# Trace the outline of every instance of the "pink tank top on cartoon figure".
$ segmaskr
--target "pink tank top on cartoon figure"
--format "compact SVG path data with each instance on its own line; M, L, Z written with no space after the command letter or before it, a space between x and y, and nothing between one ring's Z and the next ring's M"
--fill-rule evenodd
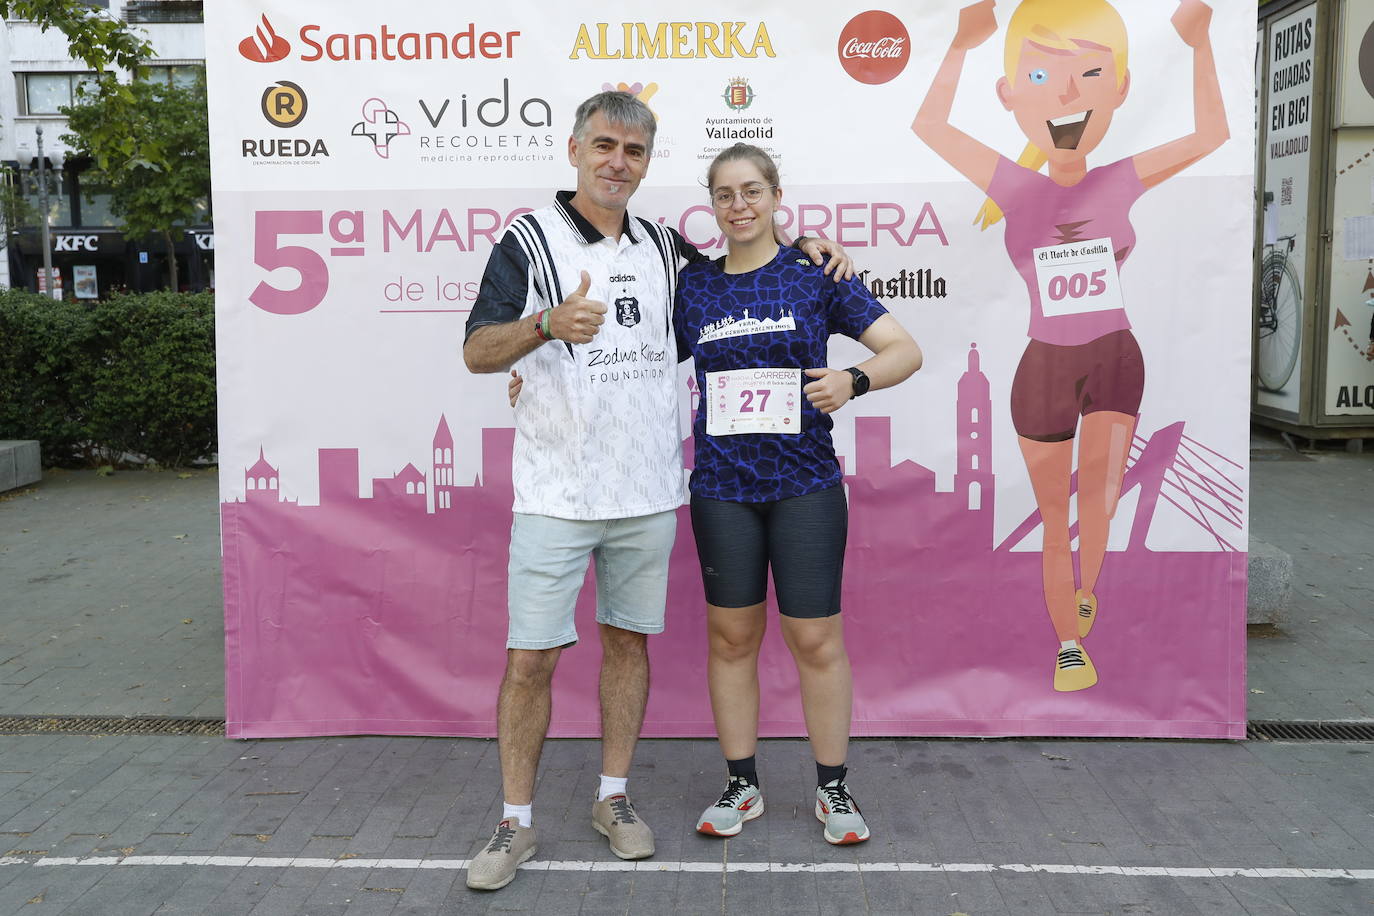
M1026 282L1031 302L1029 337L1055 345L1079 345L1115 331L1131 328L1125 312L1118 271L1135 246L1135 232L1129 220L1129 210L1145 189L1130 158L1089 171L1077 185L1066 187L1000 156L988 193L1006 215L1005 243L1014 266Z

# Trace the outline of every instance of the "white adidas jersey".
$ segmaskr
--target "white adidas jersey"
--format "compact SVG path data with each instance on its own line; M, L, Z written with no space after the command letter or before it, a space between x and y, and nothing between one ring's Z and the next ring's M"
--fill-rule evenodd
M515 411L516 435L513 464L514 512L574 519L626 518L676 509L685 497L678 412L677 357L671 310L683 245L674 231L628 216L619 240L603 237L567 203L570 193L561 191L555 204L517 219L494 250L467 328L514 320L559 304L579 283L583 269L592 277L588 297L607 303L606 320L591 343L573 345L560 341L547 342L515 364L525 383Z

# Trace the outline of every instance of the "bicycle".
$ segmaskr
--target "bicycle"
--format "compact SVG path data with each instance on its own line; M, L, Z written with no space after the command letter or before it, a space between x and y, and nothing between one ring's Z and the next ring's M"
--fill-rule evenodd
M1266 253L1263 259L1259 282L1259 300L1257 312L1257 345L1256 360L1257 376L1260 388L1270 392L1279 392L1290 379L1297 362L1301 337L1302 295L1300 280L1289 261L1289 255L1295 248L1296 236L1279 236L1275 243L1265 245Z

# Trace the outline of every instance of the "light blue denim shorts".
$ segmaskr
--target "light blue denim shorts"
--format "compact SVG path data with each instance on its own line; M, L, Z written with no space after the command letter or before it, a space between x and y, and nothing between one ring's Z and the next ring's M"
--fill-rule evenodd
M509 619L507 649L547 649L570 645L578 640L573 611L586 575L589 557L593 561L597 585L597 622L638 633L653 634L663 631L669 559L677 530L676 510L651 515L609 520L569 520L540 515L514 514L509 555L508 615Z

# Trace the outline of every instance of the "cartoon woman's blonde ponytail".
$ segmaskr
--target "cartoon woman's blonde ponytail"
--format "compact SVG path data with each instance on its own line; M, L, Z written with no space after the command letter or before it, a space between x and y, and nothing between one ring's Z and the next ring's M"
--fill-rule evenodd
M1004 215L1000 207L990 197L985 199L974 219L974 223L979 225L980 230L985 230L999 222L1003 219ZM1039 171L1047 161L1047 155L1034 144L1028 143L1017 161L1017 165L1024 167L1032 171Z

